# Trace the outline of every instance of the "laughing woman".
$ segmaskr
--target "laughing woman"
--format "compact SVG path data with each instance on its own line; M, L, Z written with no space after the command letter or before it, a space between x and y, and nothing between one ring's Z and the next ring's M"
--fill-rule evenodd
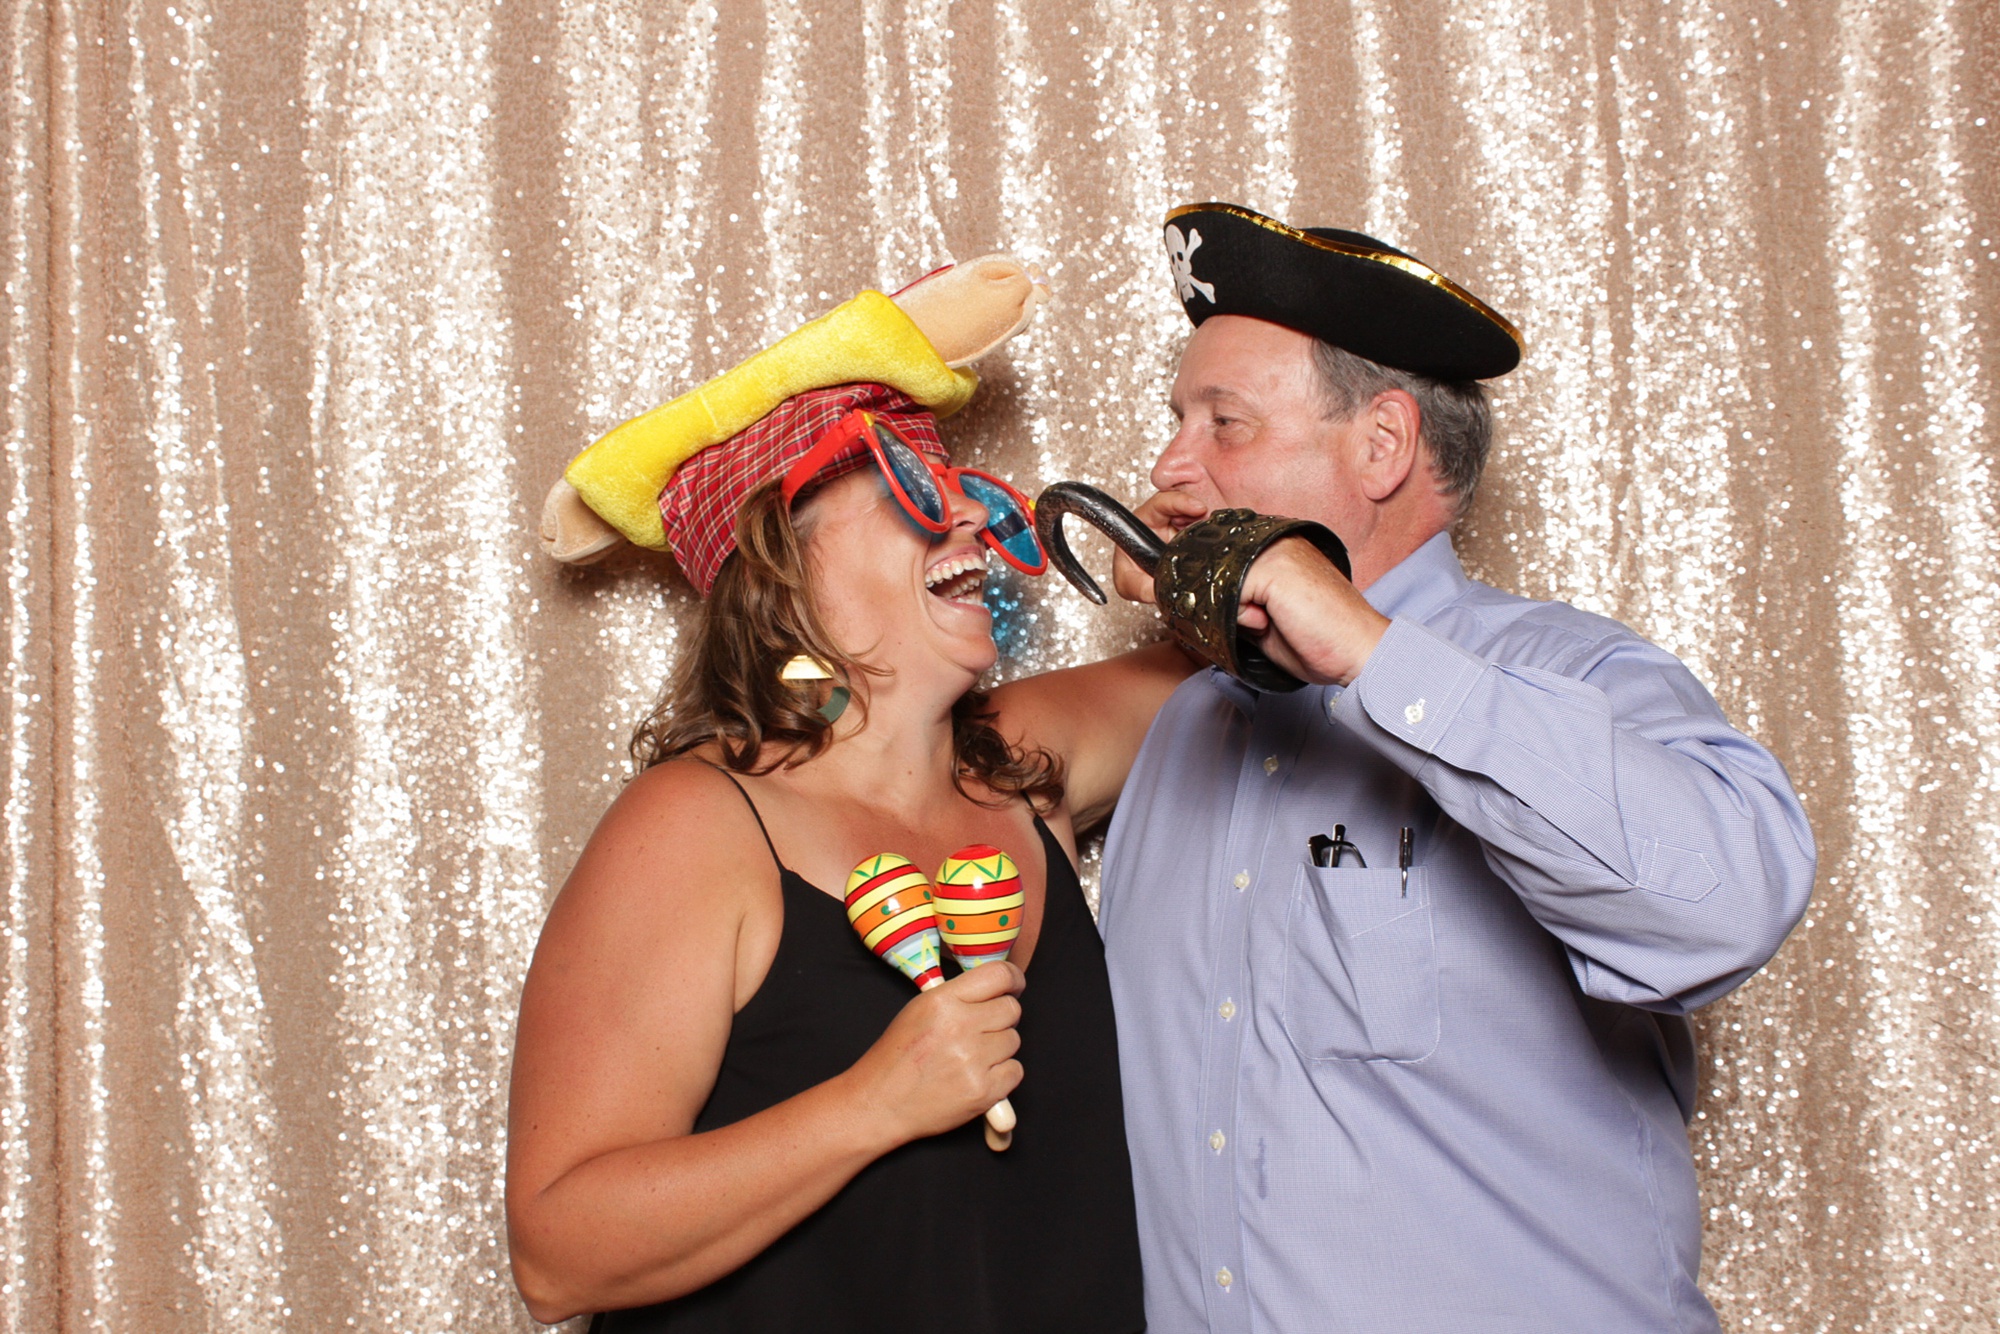
M533 1315L546 1322L598 1311L594 1331L851 1331L947 1326L963 1334L1140 1330L1144 1321L1114 1031L1102 950L1076 877L1076 834L1108 815L1152 715L1190 666L1166 646L980 693L974 686L998 655L981 592L989 556L1033 572L1043 563L1022 499L998 478L946 467L930 413L880 384L807 393L680 468L661 504L677 556L706 602L662 705L641 727L633 748L645 767L605 815L548 917L524 991L510 1116L509 1221L515 1277ZM975 842L1010 852L1026 887L1025 923L1012 955L922 993L868 952L848 924L839 893L857 862L889 850L924 868ZM979 1116L1003 1096L1018 1110L1019 1130L1005 1153L987 1148ZM799 680L793 663L826 670L829 679Z

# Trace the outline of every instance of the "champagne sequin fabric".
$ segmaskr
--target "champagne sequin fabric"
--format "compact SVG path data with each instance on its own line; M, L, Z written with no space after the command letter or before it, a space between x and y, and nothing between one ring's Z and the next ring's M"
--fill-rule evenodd
M1164 394L1184 332L1159 236L1169 206L1209 198L1380 235L1459 280L1521 325L1527 359L1497 390L1500 446L1461 543L1471 568L1498 584L1618 616L1687 658L1738 722L1790 765L1821 839L1813 910L1770 969L1701 1018L1704 1090L1693 1132L1707 1213L1706 1285L1731 1331L1974 1331L2000 1326L2000 871L2000 557L1993 420L2000 293L2000 14L1985 0L864 0L819 4L651 0L4 0L0 245L0 565L0 1328L11 1330L527 1330L507 1274L500 1183L513 1008L542 913L623 774L622 741L677 654L692 595L653 559L559 570L535 546L539 498L582 444L855 292L1003 247L1046 269L1058 302L988 370L983 396L946 430L958 456L1033 486L1078 477L1134 502L1170 425ZM1009 673L1084 660L1152 633L1134 609L1099 610L1052 578L996 594Z

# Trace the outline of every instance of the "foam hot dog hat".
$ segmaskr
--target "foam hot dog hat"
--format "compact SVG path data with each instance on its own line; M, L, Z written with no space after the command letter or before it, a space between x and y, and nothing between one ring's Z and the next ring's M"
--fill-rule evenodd
M979 381L966 367L1024 328L1049 295L1046 282L1011 255L995 254L935 271L891 295L867 290L700 386L615 427L575 457L545 499L539 532L544 551L558 560L579 565L595 561L623 542L673 553L692 582L704 593L734 545L735 508L754 486L785 471L847 409L864 406L891 420L924 452L943 457L934 422L966 406ZM827 478L861 465L867 455L858 452L818 474Z

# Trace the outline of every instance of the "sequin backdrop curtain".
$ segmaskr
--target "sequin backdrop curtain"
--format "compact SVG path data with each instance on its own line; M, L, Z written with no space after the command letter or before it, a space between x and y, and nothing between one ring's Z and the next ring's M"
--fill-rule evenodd
M376 0L7 0L5 140L4 936L0 936L0 1325L12 1330L527 1329L506 1275L498 1179L513 1003L543 909L622 775L621 738L673 659L691 598L658 563L561 572L535 549L538 497L580 444L856 290L1005 245L1049 270L1060 298L951 433L959 450L1022 479L1088 478L1133 496L1169 426L1161 401L1180 337L1157 230L1170 203L1215 196L1385 235L1467 281L1526 330L1528 360L1498 391L1502 443L1462 545L1485 577L1621 617L1688 658L1739 722L1787 760L1821 834L1822 874L1812 913L1770 969L1702 1018L1705 1088L1694 1134L1708 1211L1706 1284L1732 1330L1991 1330L1999 1320L2000 1028L1993 991L2000 944L2000 595L1994 505L1997 7L1949 0L1388 0L1142 5L1053 0L854 0L846 4ZM1053 582L1014 593L1009 672L1072 662L1134 642L1141 620L1092 610Z

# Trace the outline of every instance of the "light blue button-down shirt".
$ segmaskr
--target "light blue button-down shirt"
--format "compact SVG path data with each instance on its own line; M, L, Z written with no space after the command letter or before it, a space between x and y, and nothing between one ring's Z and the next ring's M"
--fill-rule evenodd
M1370 1334L1716 1331L1717 1319L1697 1286L1700 1219L1686 1126L1696 1085L1688 1012L1737 986L1773 954L1805 908L1816 855L1803 813L1779 762L1728 725L1711 696L1676 659L1615 623L1562 604L1534 603L1469 580L1441 534L1366 590L1392 625L1353 686L1261 695L1213 671L1189 679L1160 713L1139 756L1108 836L1101 914L1117 1014L1151 1333L1360 1331ZM1313 868L1306 840L1340 823L1368 863ZM1415 833L1407 885L1397 861L1402 826Z

